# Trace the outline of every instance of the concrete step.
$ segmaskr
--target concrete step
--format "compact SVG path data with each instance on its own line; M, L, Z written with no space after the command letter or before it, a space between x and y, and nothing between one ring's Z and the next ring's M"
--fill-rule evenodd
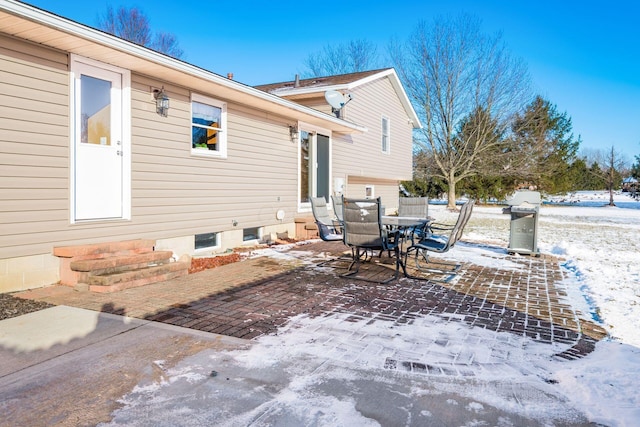
M156 243L153 239L136 239L134 240L112 242L106 242L93 244L56 247L53 250L54 256L65 258L74 258L78 259L97 258L111 256L115 254L152 252Z
M170 261L173 254L171 251L155 251L138 254L110 256L102 258L92 259L72 260L70 263L71 270L82 272L91 272L96 275L121 271L132 270L142 268L152 263L162 264Z
M171 262L169 263L122 272L98 275L89 274L87 281L90 291L97 292L113 292L134 287L160 282L187 275L190 263L186 262Z

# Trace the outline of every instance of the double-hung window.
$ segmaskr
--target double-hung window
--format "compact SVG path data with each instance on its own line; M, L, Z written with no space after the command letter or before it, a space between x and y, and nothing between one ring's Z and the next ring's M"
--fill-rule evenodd
M193 93L191 105L192 127L192 153L194 154L226 158L227 153L226 122L226 103L211 98Z
M382 120L381 133L382 137L381 140L381 151L384 153L390 153L390 122L388 117L382 116Z

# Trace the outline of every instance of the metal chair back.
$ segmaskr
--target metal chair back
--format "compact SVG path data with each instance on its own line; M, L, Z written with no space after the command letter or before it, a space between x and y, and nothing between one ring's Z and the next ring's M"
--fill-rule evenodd
M367 249L382 250L386 250L382 229L380 207L381 203L380 198L374 199L353 199L343 198L343 224L344 242L347 246Z
M416 268L422 272L436 273L443 274L444 279L439 280L430 277L429 280L444 282L448 282L457 276L457 273L461 267L460 263L452 264L447 262L433 261L429 259L428 252L444 253L453 247L461 238L465 227L470 218L474 205L474 201L470 200L462 206L456 222L453 226L448 226L434 225L430 228L431 232L424 235L418 242L411 245L405 253L405 260L407 260L410 253L415 253ZM447 235L437 235L432 232L437 230L448 231ZM417 276L408 276L415 278L422 278Z
M457 221L448 240L448 248L452 247L461 239L463 231L467 224L471 215L474 205L474 201L470 200L463 204Z
M343 200L342 196L332 195L331 196L332 202L335 215L340 222L342 222L344 218L343 217Z
M400 197L399 200L398 212L398 216L406 217L427 218L428 216L428 197Z
M343 277L349 277L381 283L386 283L399 277L399 241L397 232L390 232L382 225L381 210L381 199L353 199L343 198L343 213L344 217L343 224L344 244L351 248L352 256L352 261ZM393 252L396 257L396 267L394 275L384 280L379 280L357 275L362 263L372 259L374 251L380 251L380 257L384 251Z
M336 222L330 215L327 207L327 203L325 197L310 197L312 211L318 230L319 237L325 241L334 241L343 240L343 236L341 231L341 227L336 226Z

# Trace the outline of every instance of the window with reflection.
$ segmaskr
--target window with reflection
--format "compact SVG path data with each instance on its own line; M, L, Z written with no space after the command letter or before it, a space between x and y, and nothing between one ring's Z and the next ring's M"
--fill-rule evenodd
M218 247L220 242L218 242L219 238L218 233L213 232L211 233L207 233L199 234L195 235L194 241L196 250L203 249Z
M301 130L299 142L299 192L300 196L299 203L302 205L310 203L310 197L323 197L328 201L330 197L330 165L331 161L330 142L330 137L319 133Z
M300 203L307 203L310 201L310 197L312 193L312 182L310 172L311 162L312 160L310 151L312 139L312 134L306 131L300 131L300 188Z
M80 88L81 98L80 106L81 112L81 143L105 145L111 145L111 82L90 76L85 75L81 75L80 80L81 90Z
M192 114L192 153L197 154L220 156L226 156L226 104L206 97L193 94L191 106Z

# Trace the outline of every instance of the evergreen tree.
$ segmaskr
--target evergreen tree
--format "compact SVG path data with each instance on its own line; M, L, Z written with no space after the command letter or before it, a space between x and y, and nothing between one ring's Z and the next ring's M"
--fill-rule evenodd
M640 155L636 155L638 156L635 156L635 162L632 166L630 171L631 175L632 176L637 179L640 179Z
M571 190L572 184L569 174L569 168L575 157L580 144L580 139L575 140L572 131L571 118L565 113L560 114L554 105L538 95L521 115L517 115L512 126L514 142L511 162L513 174L547 192L559 192Z

